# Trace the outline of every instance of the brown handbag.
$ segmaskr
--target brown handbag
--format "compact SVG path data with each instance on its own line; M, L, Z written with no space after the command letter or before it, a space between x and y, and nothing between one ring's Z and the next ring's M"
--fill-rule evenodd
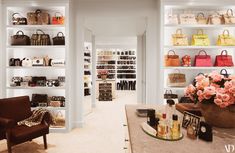
M42 30L38 29L36 30L36 34L33 34L31 38L31 45L51 45L50 36L49 35L44 33ZM43 33L41 34L37 33L39 32Z
M171 66L180 66L180 60L178 54L177 56L173 50L169 50L167 55L165 55L165 65L166 67ZM172 54L174 55L170 55L170 52L174 53Z
M63 33L62 32L58 32L56 37L52 38L53 41L53 45L65 45L65 38ZM60 33L62 36L59 36Z
M186 86L186 79L185 74L181 73L180 73L179 69L178 72L168 74L168 80L167 85L171 87L182 87Z
M35 12L31 12L27 13L27 18L29 26L30 25L45 25L50 24L50 15L48 13L44 12L43 12L39 9L38 8Z
M30 38L26 35L24 35L23 31L17 31L16 35L11 36L11 45L30 45Z

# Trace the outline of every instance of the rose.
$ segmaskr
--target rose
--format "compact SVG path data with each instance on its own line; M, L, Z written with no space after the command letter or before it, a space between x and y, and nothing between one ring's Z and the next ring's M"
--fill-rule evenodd
M226 81L224 84L224 88L227 90L233 87L233 83L230 81Z
M209 87L205 87L203 92L203 96L205 99L209 99L214 95L216 94L216 90L215 87L211 86Z
M196 83L196 88L199 90L203 90L204 88L209 86L210 82L209 83L209 78L205 78L200 81Z
M197 82L201 82L205 77L205 76L201 74L197 76L196 75L195 79Z
M212 78L213 82L217 82L221 81L224 77L224 76L215 71L214 71L210 74L208 75Z

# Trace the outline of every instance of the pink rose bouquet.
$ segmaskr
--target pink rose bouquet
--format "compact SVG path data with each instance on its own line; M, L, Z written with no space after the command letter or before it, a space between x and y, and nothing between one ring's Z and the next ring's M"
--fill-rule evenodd
M204 103L214 103L220 107L223 108L227 107L227 106L235 104L235 79L231 78L226 78L222 75L215 71L211 72L213 73L207 74L200 74L194 78L194 83L189 85L185 90L185 95L191 98L195 103L199 102Z

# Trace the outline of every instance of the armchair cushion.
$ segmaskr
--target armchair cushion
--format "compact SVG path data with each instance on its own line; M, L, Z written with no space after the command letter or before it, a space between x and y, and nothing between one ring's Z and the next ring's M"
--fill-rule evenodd
M3 127L5 129L14 127L16 124L14 120L1 117L0 118L0 127Z
M11 134L11 141L15 143L19 143L30 140L31 139L33 139L49 133L49 129L47 125L43 124L41 124L34 126L30 127L24 126L26 125L16 126L16 127L12 129Z

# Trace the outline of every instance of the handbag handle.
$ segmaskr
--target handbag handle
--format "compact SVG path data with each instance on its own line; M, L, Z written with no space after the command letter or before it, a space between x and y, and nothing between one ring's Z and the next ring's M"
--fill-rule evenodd
M223 75L228 75L228 73L226 69L221 69L220 74ZM226 73L223 73L224 72Z
M232 9L228 9L226 14L229 16L230 16L229 13L230 11L232 17L233 15L233 10Z
M225 51L225 53L226 57L227 55L227 50L222 50L221 53L222 56Z
M182 29L177 29L176 32L176 34L182 34Z
M180 70L178 69L173 70L176 71L179 73L180 73Z
M20 17L24 17L19 13L13 13L12 16L13 20L15 17L14 16L18 14Z
M205 53L206 56L207 54L205 50L200 50L198 54L199 55L201 55L202 52Z
M37 35L39 31L43 33L44 34L45 34L41 29L37 29L36 32Z
M226 31L228 36L230 35L229 30L228 31L227 29L223 31L223 34L224 36Z
M63 14L60 12L55 12L55 17L63 17ZM56 15L59 14L59 16Z
M61 111L58 111L55 116L56 117L63 117L63 115Z
M165 94L172 94L172 90L167 90L166 89Z
M168 53L172 52L174 56L175 55L176 55L174 50L169 50L167 55L171 55Z
M41 13L42 11L39 9L38 9L34 12L37 14Z
M201 16L204 18L205 16L203 12L199 12L197 15L197 19L200 15Z
M20 31L17 31L16 35L20 35L21 32L21 35L24 35L23 31L19 30Z
M204 34L203 29L198 29L197 32L197 34L200 34L200 32L202 36Z
M61 32L58 32L57 35L58 37L60 33L61 34L62 34L63 37L65 35Z

